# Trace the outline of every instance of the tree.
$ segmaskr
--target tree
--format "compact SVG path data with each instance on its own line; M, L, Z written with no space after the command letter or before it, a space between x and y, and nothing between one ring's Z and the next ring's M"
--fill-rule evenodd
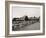
M35 15L34 18L36 18Z
M15 19L14 17L12 21L16 21L16 17Z
M25 21L28 21L28 16L25 16Z
M35 18L37 17L34 16L34 22L36 19Z

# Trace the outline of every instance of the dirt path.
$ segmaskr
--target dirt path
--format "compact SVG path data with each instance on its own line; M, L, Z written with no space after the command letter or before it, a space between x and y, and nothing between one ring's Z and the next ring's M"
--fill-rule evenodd
M40 23L39 22L29 25L26 26L21 29L22 30L39 30L40 28Z

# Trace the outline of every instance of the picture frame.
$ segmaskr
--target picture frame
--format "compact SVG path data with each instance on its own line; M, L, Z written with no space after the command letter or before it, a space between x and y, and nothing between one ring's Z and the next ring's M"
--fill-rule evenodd
M36 3L36 2L5 1L5 35L6 37L19 37L19 36L36 36L36 35L45 35L45 4L44 3ZM43 6L41 7L42 9L41 8L42 12L40 13L42 17L41 18L43 19L41 21L43 22L41 24L42 27L41 28L42 28L42 31L40 32L37 30L37 34L36 31L27 31L24 33L24 31L21 32L19 32L19 35L17 31L17 35L16 32L13 33L12 32L10 33L10 30L9 30L10 29L10 23L12 22L10 21L11 19L9 19L11 14L10 12L11 9L10 9L11 7L10 7L10 4L13 4L11 6L16 6L17 5L18 7L19 5L17 5L17 4L22 4L20 5L21 6L23 7L23 5L25 5L24 7L26 7L27 4L27 8L29 4L29 7L30 7L30 5L37 5L36 7L38 6ZM23 33L23 34L20 34L20 33ZM26 32L28 32L27 34ZM16 5L15 5L16 4ZM42 26L43 25L43 26ZM35 33L34 32L35 32ZM15 33L15 34L14 34Z

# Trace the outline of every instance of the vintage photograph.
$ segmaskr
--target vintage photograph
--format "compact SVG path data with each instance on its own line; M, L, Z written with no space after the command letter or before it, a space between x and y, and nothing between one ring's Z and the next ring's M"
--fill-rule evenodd
M44 12L45 8L45 4L43 3L29 2L21 2L17 1L19 2L15 1L7 1L5 7L5 32L6 34L5 35L6 37L11 36L15 37L14 36L16 37L21 36L30 36L43 35L45 34L45 10Z
M40 30L40 7L23 7L17 6L13 6L12 9L12 31L25 31L28 30L26 31L31 30Z

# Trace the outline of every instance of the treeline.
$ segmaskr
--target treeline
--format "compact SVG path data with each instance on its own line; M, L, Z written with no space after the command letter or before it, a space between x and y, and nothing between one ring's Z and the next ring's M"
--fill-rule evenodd
M25 16L24 20L23 18L20 17L20 18L14 18L12 20L13 23L14 21L39 21L40 20L40 16L39 17L36 17L34 16L34 17L28 17L28 16ZM20 19L21 18L21 19ZM30 19L29 18L30 18Z

